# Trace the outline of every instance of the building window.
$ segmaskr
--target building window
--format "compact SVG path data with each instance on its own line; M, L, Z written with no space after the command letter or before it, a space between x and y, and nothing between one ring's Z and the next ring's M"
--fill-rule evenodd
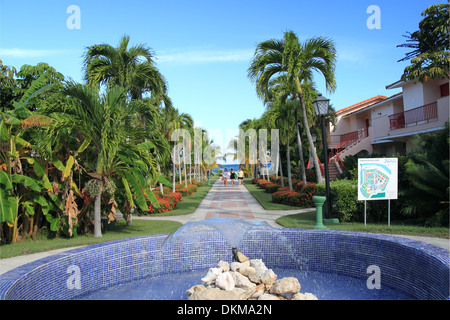
M440 87L441 97L448 96L449 96L449 84L447 81L447 83L440 85Z

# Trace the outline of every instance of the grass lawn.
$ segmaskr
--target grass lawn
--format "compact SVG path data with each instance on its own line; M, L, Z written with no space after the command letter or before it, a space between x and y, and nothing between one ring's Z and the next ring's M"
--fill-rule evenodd
M391 225L389 226L385 223L377 224L371 223L364 226L364 223L358 223L354 222L350 223L345 222L336 224L325 224L328 230L333 230L378 233L384 234L409 235L435 237L449 239L449 229L444 227L438 228L421 227L408 225L404 225L391 221ZM276 222L284 227L289 228L309 229L314 227L316 221L315 210L314 211L284 216L276 220Z
M372 223L367 223L366 227L363 223L351 223L325 224L328 230L335 230L378 233L387 234L410 235L436 237L448 239L450 238L449 229L444 227L439 228L421 227L409 225L404 225L400 222L391 221L391 225L389 226L385 223L376 224ZM315 211L315 207L309 212L288 215L278 218L276 222L286 228L293 228L306 229L313 228L316 222ZM281 204L272 203L272 198L270 193L267 193L256 185L251 183L251 179L244 179L247 188L262 206L267 210L292 210L298 208Z
M84 235L69 239L65 238L49 239L46 234L42 233L34 239L24 239L17 243L0 246L0 259L10 257L69 247L88 245L130 237L156 234L171 233L183 225L179 222L150 220L142 220L134 219L131 226L127 226L124 220L120 218L108 231L104 232L102 238L95 238L91 235ZM212 185L217 179L217 177L211 179L211 185L204 184L197 189L191 197L183 197L183 201L179 202L177 209L166 213L154 214L151 216L164 216L183 215L193 213L210 189Z
M169 233L173 232L183 225L179 222L167 221L132 220L132 226L127 226L123 219L117 221L108 231L104 232L102 238L94 238L93 235L84 235L69 239L65 238L61 238L48 239L47 235L43 233L39 234L35 239L25 239L17 243L0 246L0 258L6 258L21 255L47 251L62 248L88 245L125 238L139 236Z
M182 201L177 204L177 208L168 212L158 213L151 214L151 216L170 216L183 215L190 214L194 212L213 185L218 178L216 177L212 178L209 186L206 181L202 186L198 187L197 191L193 193L193 195L188 197L184 196Z
M244 184L246 187L255 198L261 205L264 209L269 210L293 210L298 209L298 208L282 204L272 202L272 194L270 193L266 193L264 189L259 188L256 184L252 184L251 182L251 178L244 178Z

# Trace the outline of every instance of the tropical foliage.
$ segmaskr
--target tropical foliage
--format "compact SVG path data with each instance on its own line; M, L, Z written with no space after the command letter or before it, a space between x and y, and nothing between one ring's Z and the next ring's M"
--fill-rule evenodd
M410 155L405 164L405 173L411 188L403 190L401 195L405 198L403 211L408 216L421 219L428 225L439 226L443 225L448 226L449 221L449 148L450 133L448 123L446 129L434 134L427 134L416 137L416 145L420 146L421 151Z
M315 72L324 77L327 90L331 92L336 88L334 74L336 58L336 53L334 42L330 39L319 37L308 39L302 44L293 31L286 31L282 40L272 39L259 43L248 71L249 78L255 82L257 94L269 108L282 108L283 117L286 121L293 116L302 171L302 180L306 184L306 171L302 148L298 110L301 109L301 119L303 123L303 129L308 141L309 146L314 146L310 128L311 118L315 117L312 106L312 102L317 95L313 83ZM315 169L318 182L323 180L319 162L314 148L310 148L310 153ZM287 138L287 155L289 164L289 138ZM286 105L288 100L292 101L291 106ZM285 132L289 137L289 125ZM290 182L289 173L288 167L288 177Z
M87 47L84 56L84 67L85 83L77 83L66 79L52 67L42 62L35 66L23 65L19 71L0 63L1 91L0 132L0 229L2 244L19 241L21 237L33 237L43 230L48 230L49 235L71 237L92 232L97 237L101 237L105 225L114 222L119 211L131 225L131 212L143 213L162 212L175 209L178 202L196 190L198 182L192 179L193 174L200 182L205 174L206 163L192 165L191 145L186 144L175 171L174 148L180 141L172 141L171 134L177 128L182 128L191 133L194 129L191 116L173 107L167 92L167 85L163 76L156 67L152 50L144 45L129 46L129 37L123 36L117 48L104 43ZM201 150L208 148L216 150L201 128ZM170 175L177 176L184 175L183 186L170 182Z
M303 189L312 182L320 182L322 173L311 141L311 132L319 133L317 119L312 109L312 102L317 96L312 75L317 73L324 78L328 90L332 91L336 87L334 76L335 52L333 41L321 37L313 38L301 43L295 33L287 31L282 39L272 39L259 43L248 71L249 78L256 84L256 92L266 106L266 110L260 118L247 120L241 123L242 129L279 129L280 143L279 154L271 154L273 164L275 158L281 159L279 169L274 177L264 176L264 171L260 171L262 180L255 177L258 168L251 167L253 182L266 191L273 194L272 201L296 206L308 202ZM392 217L413 223L436 226L448 226L449 222L449 169L448 157L449 133L447 129L434 134L420 135L414 145L418 147L415 153L402 156L395 155L399 158L399 200L392 202ZM449 3L429 6L423 13L424 18L419 25L420 30L408 35L407 43L400 46L415 49L405 55L404 60L411 60L411 65L406 68L402 80L416 79L423 81L433 78L449 77ZM348 156L344 159L345 170L339 181L331 182L331 199L333 214L342 221L360 221L364 203L356 200L357 156ZM378 221L387 219L387 202L373 201L367 207L371 219ZM308 154L315 167L313 173L304 164ZM325 187L323 183L318 183L316 189L317 194L325 195ZM327 121L333 122L334 112L331 106ZM380 155L365 155L365 157L380 157Z
M406 53L404 58L398 61L411 60L411 64L405 68L402 80L410 80L417 79L422 82L428 79L436 79L449 77L450 73L450 48L449 25L450 24L449 3L430 5L422 14L424 18L420 21L418 30L405 36L407 38L407 42L398 46L414 49L413 51Z

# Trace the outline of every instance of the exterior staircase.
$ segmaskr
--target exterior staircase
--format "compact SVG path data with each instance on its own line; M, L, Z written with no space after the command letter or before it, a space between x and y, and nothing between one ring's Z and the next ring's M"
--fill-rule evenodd
M344 169L344 165L342 160L348 155L354 155L363 150L371 150L370 140L368 137L368 129L364 128L347 135L345 137L339 144L331 148L329 155L329 173L331 181L336 180L337 176L342 173Z
M337 178L341 173L335 163L334 160L330 159L329 162L329 173L330 181L333 181L337 179Z

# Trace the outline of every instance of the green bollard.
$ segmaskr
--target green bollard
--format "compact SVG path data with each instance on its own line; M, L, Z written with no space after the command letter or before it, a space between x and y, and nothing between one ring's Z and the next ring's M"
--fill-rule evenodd
M313 199L314 203L316 207L316 225L313 227L316 229L327 229L326 226L323 225L322 213L322 209L323 205L326 200L326 197L320 196L314 196Z

